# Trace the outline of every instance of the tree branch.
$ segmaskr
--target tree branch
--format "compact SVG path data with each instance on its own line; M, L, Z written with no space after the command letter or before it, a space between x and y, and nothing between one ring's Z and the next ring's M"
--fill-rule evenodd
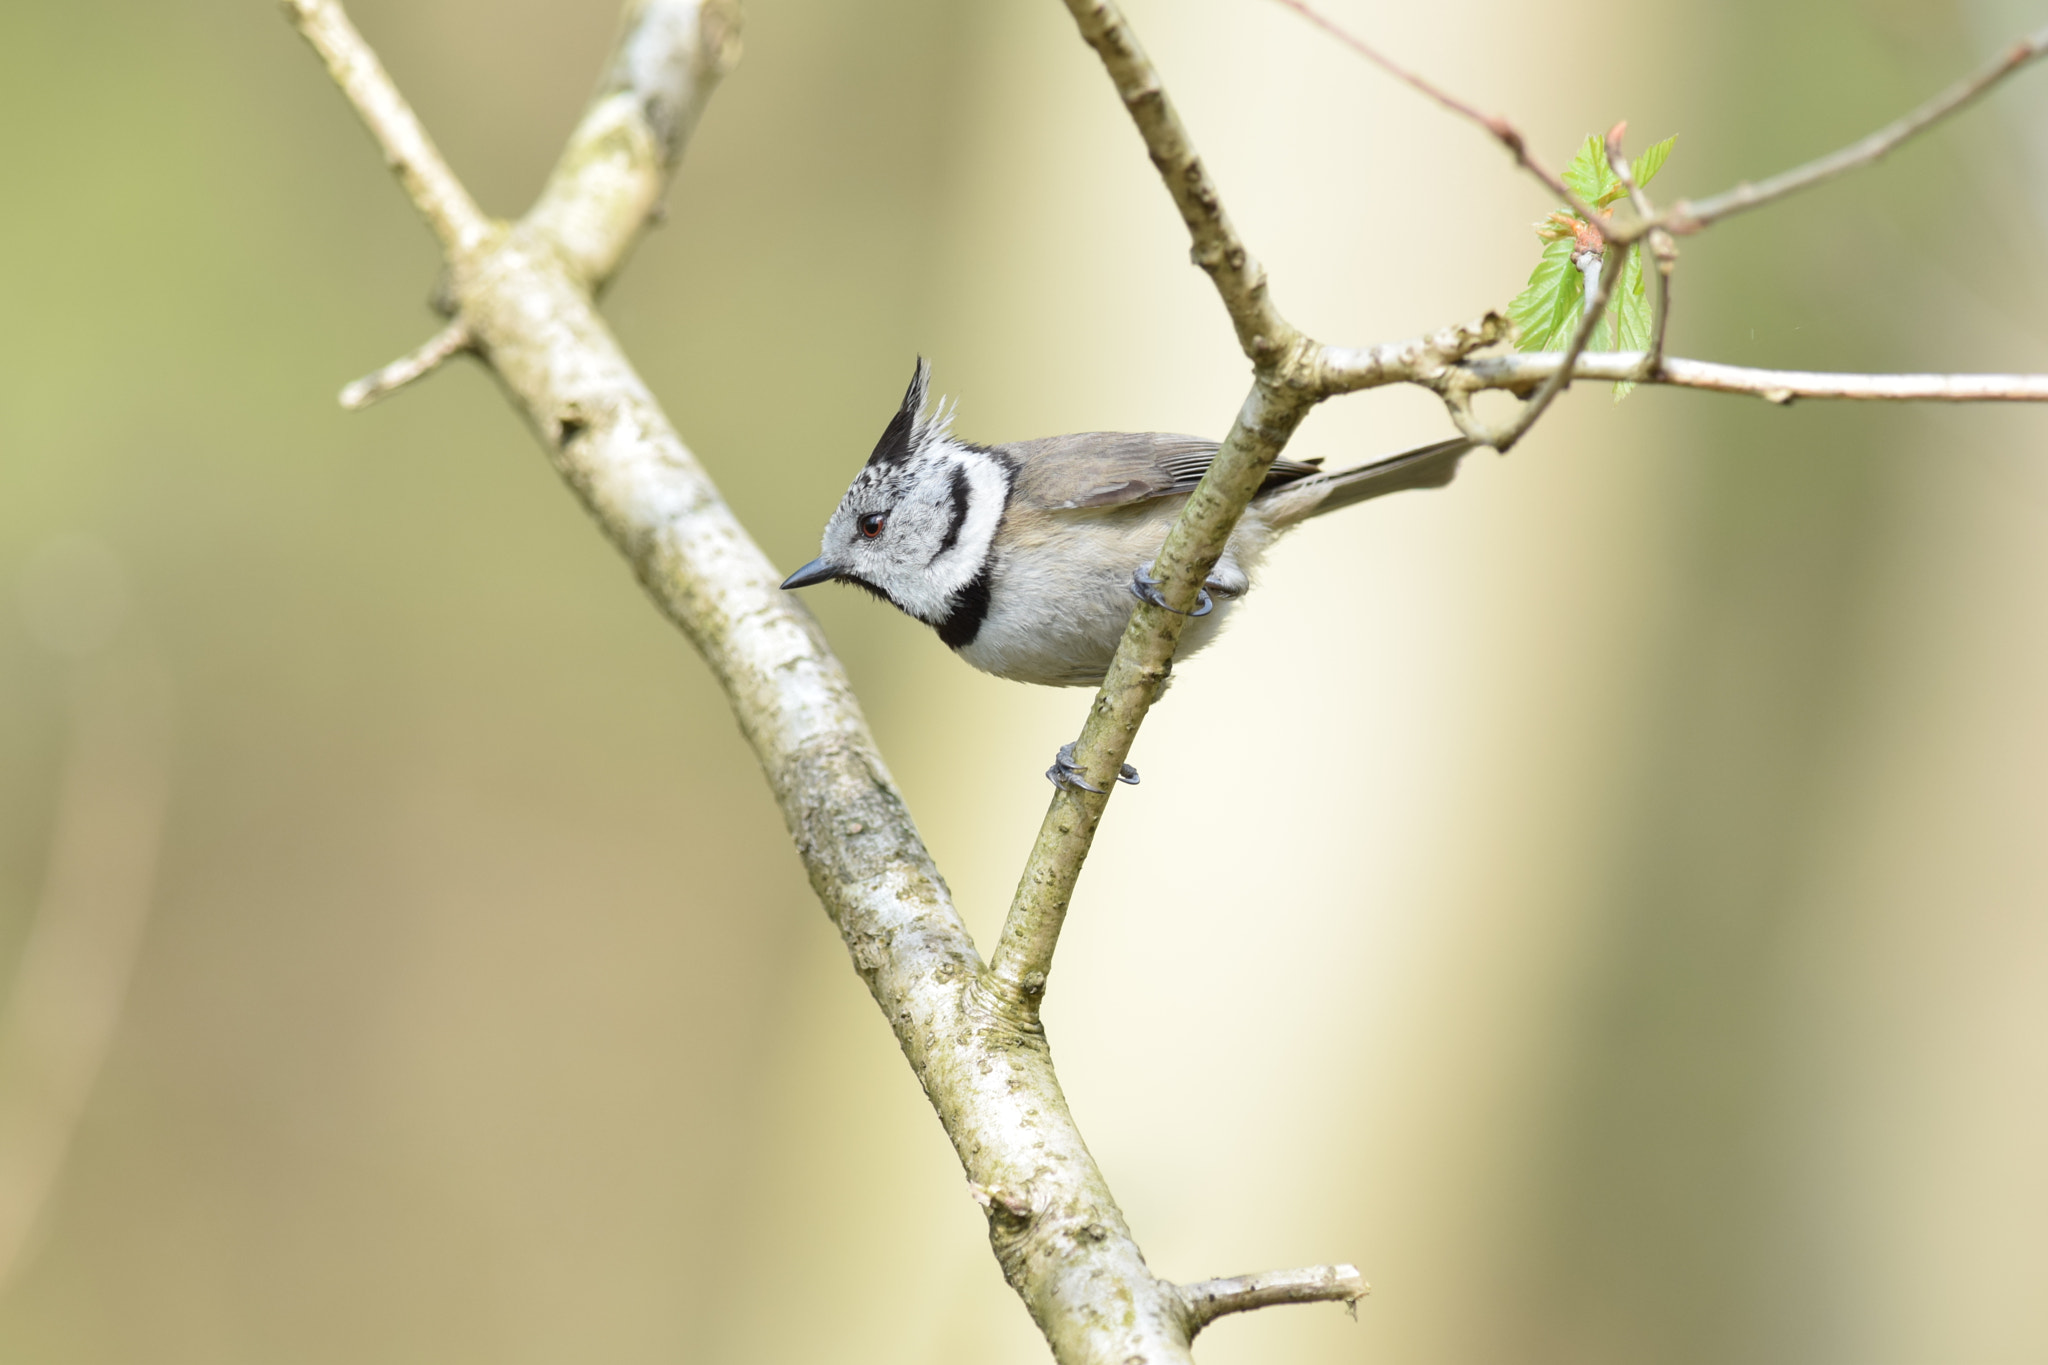
M1181 1289L1197 1332L1217 1318L1234 1313L1280 1305L1325 1302L1353 1304L1371 1292L1355 1266L1343 1264L1204 1281Z
M1666 356L1654 374L1642 374L1649 352L1583 353L1572 367L1573 378L1637 382L1759 396L1781 404L1800 398L1966 402L1995 401L2048 402L2048 375L1833 373L1761 369ZM1469 357L1433 385L1448 394L1488 389L1526 391L1555 378L1564 368L1564 355L1554 352Z
M2006 78L2048 52L2048 27L2022 38L1972 76L1958 82L1912 112L1843 149L1755 184L1744 182L1730 190L1699 201L1678 201L1666 213L1663 220L1673 233L1693 233L1725 217L1760 206L1877 161L1913 137L1973 103Z
M339 394L340 406L350 410L360 410L431 373L450 358L473 348L473 341L466 323L458 319L451 322L438 333L412 352L388 364L379 370L345 386Z
M333 80L352 103L406 192L449 255L467 254L482 245L493 228L444 159L408 104L399 94L375 54L361 38L339 4L326 0L284 0L284 7L304 37L322 57Z
M687 634L713 669L762 765L814 887L931 1101L987 1214L996 1258L1063 1365L1187 1365L1192 1325L1178 1288L1151 1275L1069 1112L1043 1036L989 1007L981 961L877 750L844 672L809 616L731 512L597 315L589 291L627 251L696 113L732 53L730 5L654 0L635 6L614 67L657 98L622 101L608 84L578 134L605 127L602 171L572 149L537 213L467 255L451 251L448 291L460 318L562 473L665 615ZM330 0L303 0L292 9L340 44L331 68L369 75L342 87L366 117L412 122L402 99ZM604 202L585 212L569 182L585 185Z
M1216 459L1170 530L1152 571L1173 610L1138 602L1074 749L1074 757L1101 792L1062 787L1056 791L1023 872L989 966L991 991L1028 1026L1034 1025L1068 906L1114 784L1113 777L1129 754L1138 729L1165 682L1189 608L1195 606L1197 587L1219 558L1242 512L1316 397L1261 380L1254 385Z
M661 0L635 0L626 10L622 35L606 77L524 223L557 245L574 273L592 290L601 290L657 211L671 172L719 80L737 63L740 53L740 15L737 0L704 0L699 4L665 3Z

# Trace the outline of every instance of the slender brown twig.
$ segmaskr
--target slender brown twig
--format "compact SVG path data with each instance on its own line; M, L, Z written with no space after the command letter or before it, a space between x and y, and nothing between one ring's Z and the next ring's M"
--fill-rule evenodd
M1753 184L1746 182L1720 194L1696 201L1679 200L1665 213L1663 222L1674 232L1687 235L1734 214L1758 207L1877 161L1918 134L1969 106L2011 75L2048 53L2048 27L2019 39L1973 75L1958 82L1904 116L1840 150Z
M1589 291L1579 322L1557 368L1538 387L1524 409L1502 428L1490 428L1479 422L1468 407L1461 412L1453 408L1462 430L1475 440L1506 453L1539 420L1555 397L1571 384L1579 356L1584 353L1607 310L1614 289L1625 268L1627 256L1635 248L1609 240L1604 249L1595 287Z

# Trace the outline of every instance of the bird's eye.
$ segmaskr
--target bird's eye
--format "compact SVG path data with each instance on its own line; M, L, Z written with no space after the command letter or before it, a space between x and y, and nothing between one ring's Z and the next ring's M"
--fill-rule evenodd
M875 539L881 535L886 525L886 513L877 512L861 517L858 523L859 532L864 538Z

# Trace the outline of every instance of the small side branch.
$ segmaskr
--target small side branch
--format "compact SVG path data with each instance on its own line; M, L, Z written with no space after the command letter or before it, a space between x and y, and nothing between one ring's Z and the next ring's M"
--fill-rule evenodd
M335 0L285 0L284 8L308 43L319 53L334 80L355 108L414 204L449 254L468 255L488 238L492 225L449 166L371 49Z
M1332 396L1402 382L1430 383L1473 352L1505 340L1509 334L1509 320L1500 312L1489 312L1476 319L1418 337L1360 349L1324 345L1311 357L1319 369L1313 387L1319 395Z
M1552 372L1541 383L1526 406L1511 422L1498 429L1482 424L1468 402L1455 399L1447 404L1460 429L1470 438L1505 454L1540 418L1557 395L1567 387L1575 376L1576 364L1600 324L1632 247L1609 241L1598 266L1596 281L1588 291L1585 307L1567 349Z
M1696 202L1679 200L1665 217L1672 232L1692 233L1730 215L1758 207L1881 159L1902 144L1946 118L1969 106L2005 79L2048 52L2048 28L2043 28L2017 41L1974 75L1957 83L1907 115L1836 152L1755 184L1743 183L1723 193Z
M1191 1336L1221 1316L1279 1305L1330 1302L1354 1304L1371 1291L1355 1266L1340 1264L1205 1281L1180 1287L1180 1291L1189 1311Z
M1572 367L1572 378L1637 382L1759 396L1780 404L1803 398L1885 401L2010 402L2048 402L2048 375L2000 374L1894 374L1834 373L1762 369L1665 356L1653 375L1641 373L1651 355L1642 351L1583 353ZM1464 361L1441 384L1447 394L1485 389L1529 390L1560 375L1566 358L1559 352L1474 357Z
M339 394L339 402L344 409L359 410L431 373L453 356L472 349L473 339L466 323L458 318L412 352L377 371L345 386Z

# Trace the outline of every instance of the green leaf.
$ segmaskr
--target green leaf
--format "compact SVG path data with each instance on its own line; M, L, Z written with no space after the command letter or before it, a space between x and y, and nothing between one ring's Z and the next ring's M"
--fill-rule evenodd
M1631 174L1638 187L1645 187L1659 172L1672 151L1676 138L1675 134L1647 148L1631 165Z
M1562 173L1561 179L1582 201L1597 207L1603 196L1609 196L1608 203L1612 200L1611 192L1622 187L1607 162L1603 142L1597 135L1589 135L1584 145Z
M1569 237L1547 241L1541 258L1525 289L1509 304L1509 316L1515 328L1517 349L1524 351L1558 351L1566 349L1583 313L1586 279L1571 263L1577 241ZM1594 349L1645 350L1650 343L1654 312L1646 289L1641 252L1631 248L1602 321L1589 343ZM1562 180L1581 201L1594 208L1603 208L1627 196L1627 187L1608 162L1603 139L1590 134L1562 173ZM1647 148L1632 164L1629 172L1639 187L1647 184L1658 174L1674 148L1675 135ZM1614 385L1617 402L1635 385L1624 381ZM1553 214L1549 223L1570 222L1568 215Z
M1565 348L1581 314L1585 280L1571 262L1576 243L1568 238L1548 244L1525 289L1508 305L1509 316L1516 330L1516 347L1523 351L1561 350Z
M1646 291L1640 250L1631 249L1608 309L1611 325L1604 318L1601 332L1612 337L1612 349L1619 351L1646 350L1649 345L1653 322L1652 305ZM1622 381L1615 384L1615 401L1620 402L1635 386L1632 382Z

